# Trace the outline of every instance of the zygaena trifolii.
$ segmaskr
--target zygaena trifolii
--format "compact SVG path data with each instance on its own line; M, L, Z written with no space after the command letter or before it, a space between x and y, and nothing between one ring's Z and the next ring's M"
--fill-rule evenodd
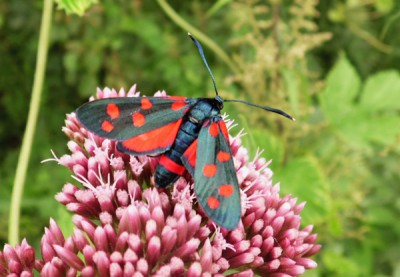
M134 97L112 98L97 100L87 103L78 108L76 112L78 119L86 129L99 136L117 141L117 149L122 152L133 155L160 155L159 163L155 172L155 183L158 187L166 188L172 184L187 170L194 177L194 190L199 203L209 218L221 227L230 230L237 228L241 215L240 191L231 153L227 128L220 114L224 102L240 102L282 115L290 119L294 120L291 116L280 110L239 100L223 100L218 94L215 80L206 60L200 43L189 34L197 48L214 84L216 94L215 98L155 97Z

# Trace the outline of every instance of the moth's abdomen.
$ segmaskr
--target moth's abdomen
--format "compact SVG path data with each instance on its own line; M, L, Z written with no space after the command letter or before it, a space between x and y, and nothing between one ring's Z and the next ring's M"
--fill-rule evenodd
M186 149L191 145L198 136L201 126L192 122L188 120L181 124L181 126L174 143L171 149L167 152L162 155L160 159L159 163L156 168L155 177L155 184L159 187L165 188L171 185L185 172L185 168L182 164L181 158Z

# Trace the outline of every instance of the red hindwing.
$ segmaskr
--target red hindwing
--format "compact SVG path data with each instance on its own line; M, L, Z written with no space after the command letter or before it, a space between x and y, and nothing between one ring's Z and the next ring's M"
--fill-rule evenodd
M183 155L181 159L183 164L190 174L194 177L194 171L196 164L196 154L198 143L198 139L196 139L186 150Z
M135 155L152 154L156 154L164 152L171 147L174 142L180 126L182 122L182 118L177 121L171 123L159 128L147 132L123 141L120 141L117 146L119 151Z

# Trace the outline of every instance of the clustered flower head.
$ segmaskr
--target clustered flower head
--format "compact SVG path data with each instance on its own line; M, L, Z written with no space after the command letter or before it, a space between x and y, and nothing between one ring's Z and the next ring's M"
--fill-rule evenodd
M258 153L254 159L250 160L246 149L241 146L241 132L230 140L236 170L241 191L242 219L237 228L231 231L221 229L208 219L199 206L193 191L193 181L189 174L180 178L170 190L157 189L154 185L153 177L158 157L132 156L119 152L116 148L116 142L96 136L83 128L73 113L68 115L63 130L70 139L67 146L72 153L55 159L58 163L69 168L77 184L67 183L55 198L74 214L73 221L75 228L71 236L65 237L55 221L51 219L41 242L41 260L36 259L33 249L24 239L21 245L13 248L7 244L0 254L0 277L9 274L31 276L35 269L43 276L225 276L228 272L232 276L297 276L318 265L309 258L319 251L321 245L315 244L317 235L312 233L312 225L300 229L301 218L300 213L306 203L297 204L297 200L289 195L281 198L279 194L279 185L272 185L272 172L268 167L269 163ZM134 85L127 93L123 90L117 91L106 88L97 92L97 99L113 97L139 97ZM157 92L154 96L166 96L165 92ZM229 128L233 121L226 121Z

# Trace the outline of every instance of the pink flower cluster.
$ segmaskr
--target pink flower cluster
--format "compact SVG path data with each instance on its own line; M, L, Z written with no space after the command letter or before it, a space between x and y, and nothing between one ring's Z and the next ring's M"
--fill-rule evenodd
M233 232L220 229L207 218L198 205L193 190L193 181L189 175L180 178L170 190L155 189L152 177L159 158L130 156L117 151L115 142L95 136L81 127L74 114L69 114L63 130L70 139L68 146L71 154L54 159L60 164L67 167L73 172L73 177L82 185L65 184L62 191L56 195L56 199L73 213L74 233L69 237L65 237L55 221L50 220L50 227L46 228L41 244L42 260L36 260L34 250L25 241L14 249L6 245L0 255L0 276L25 273L31 277L34 270L40 271L41 276L222 276L227 273L231 276L297 276L318 265L309 258L319 251L321 245L315 244L317 235L312 233L312 225L300 229L301 218L300 213L305 204L297 204L297 199L290 196L279 197L279 185L272 186L272 173L265 159L257 156L250 162L246 148L241 146L240 134L231 139L231 146L241 191L242 221ZM98 90L97 98L120 97L139 97L135 85L128 92L106 89ZM158 92L155 96L163 96L166 92Z

